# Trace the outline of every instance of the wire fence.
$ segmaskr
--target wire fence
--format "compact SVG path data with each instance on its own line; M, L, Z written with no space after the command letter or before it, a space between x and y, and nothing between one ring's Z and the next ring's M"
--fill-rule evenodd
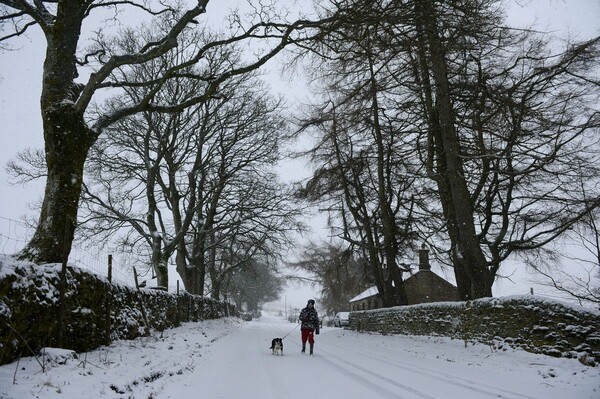
M16 253L22 249L27 243L32 234L31 229L23 222L18 221L0 216L0 254L7 255Z
M141 265L132 254L108 249L96 249L91 246L84 246L74 243L68 259L68 264L91 272L100 276L108 277L109 269L109 255L112 256L111 282L115 283L135 287L135 282L133 268L136 267L140 283L146 279L148 286L152 286L152 278L150 268L146 265ZM35 229L24 222L0 216L0 255L14 255L23 249L33 235ZM177 286L169 287L169 291L177 291ZM3 267L11 267L9 264Z

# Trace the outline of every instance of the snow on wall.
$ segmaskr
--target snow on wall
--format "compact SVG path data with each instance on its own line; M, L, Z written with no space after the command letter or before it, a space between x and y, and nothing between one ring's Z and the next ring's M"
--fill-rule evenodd
M182 322L212 319L237 314L233 305L186 293L178 295L150 289L136 290L130 287L111 284L104 278L74 267L68 267L66 281L63 347L79 352L93 349L117 339L131 339L148 334L150 329L161 330L177 326ZM0 276L0 364L8 363L22 356L29 356L43 347L56 346L58 309L59 305L59 288L60 264L36 265L29 263L19 262L3 268Z
M505 345L557 357L579 358L584 364L595 365L600 359L600 311L569 305L561 302L527 296L514 296L503 298L489 298L464 302L444 302L387 308L354 312L350 313L350 328L355 330L391 334L446 336L470 342L482 342L501 349Z

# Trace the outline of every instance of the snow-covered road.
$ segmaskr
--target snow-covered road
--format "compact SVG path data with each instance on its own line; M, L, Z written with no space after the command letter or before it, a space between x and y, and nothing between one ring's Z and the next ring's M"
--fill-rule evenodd
M111 347L88 353L63 365L52 365L46 373L40 373L38 364L32 358L22 359L18 371L15 363L0 367L0 398L175 398L214 399L256 398L267 399L342 398L469 399L473 398L542 399L600 399L600 368L587 367L572 359L560 359L513 350L497 350L484 345L474 345L437 337L414 337L362 334L338 328L324 328L318 337L313 358L300 353L299 330L281 318L267 315L249 323L231 319L193 323L141 340L116 342ZM291 334L284 339L284 356L273 356L268 348L272 338L283 336L292 330Z
M556 375L568 376L559 363L571 363L579 372L599 375L598 370L579 368L576 360L566 361L520 353L492 352L488 346L465 347L464 342L430 338L385 337L332 328L326 329L318 336L313 357L300 353L299 330L294 330L284 341L284 356L273 356L268 349L272 338L283 336L295 327L282 319L266 316L225 337L214 346L211 355L215 361L209 361L200 368L184 390L180 387L165 388L165 397L176 397L175 392L190 398L210 386L208 398L238 398L251 397L270 399L318 397L329 398L402 398L410 399L493 398L527 399L536 398L585 398L585 388L578 395L567 386L555 386ZM590 397L600 397L600 389L593 395L594 387L590 386ZM600 388L600 380L596 380L596 388Z

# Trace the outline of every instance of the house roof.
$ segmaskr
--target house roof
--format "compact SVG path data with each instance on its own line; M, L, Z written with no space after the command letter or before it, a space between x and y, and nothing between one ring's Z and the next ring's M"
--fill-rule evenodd
M378 294L378 290L376 286L372 286L358 295L348 301L351 302L355 302L360 300L366 298L377 295Z
M378 290L376 286L372 286L353 298L349 300L349 303L355 302L363 299L378 295L379 294ZM420 273L430 273L434 275L438 279L442 280L448 284L453 285L447 281L430 270L420 270L410 276L404 281L406 282Z

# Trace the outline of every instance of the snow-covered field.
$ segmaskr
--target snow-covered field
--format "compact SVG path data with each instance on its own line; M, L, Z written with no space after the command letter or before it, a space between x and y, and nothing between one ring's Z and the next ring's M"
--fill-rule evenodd
M28 358L0 367L0 398L24 399L29 398L157 398L201 399L224 398L298 399L311 398L419 398L464 399L479 398L600 399L600 367L591 368L571 359L560 359L514 350L498 351L484 345L474 345L437 337L384 336L358 333L337 328L323 328L315 346L315 357L300 354L299 330L282 318L266 315L256 321L244 322L234 318L185 324L181 327L133 341L118 341L107 347L79 355L63 364L49 363L44 374L35 358ZM284 341L284 356L273 356L269 349L271 338L284 336L291 331Z

